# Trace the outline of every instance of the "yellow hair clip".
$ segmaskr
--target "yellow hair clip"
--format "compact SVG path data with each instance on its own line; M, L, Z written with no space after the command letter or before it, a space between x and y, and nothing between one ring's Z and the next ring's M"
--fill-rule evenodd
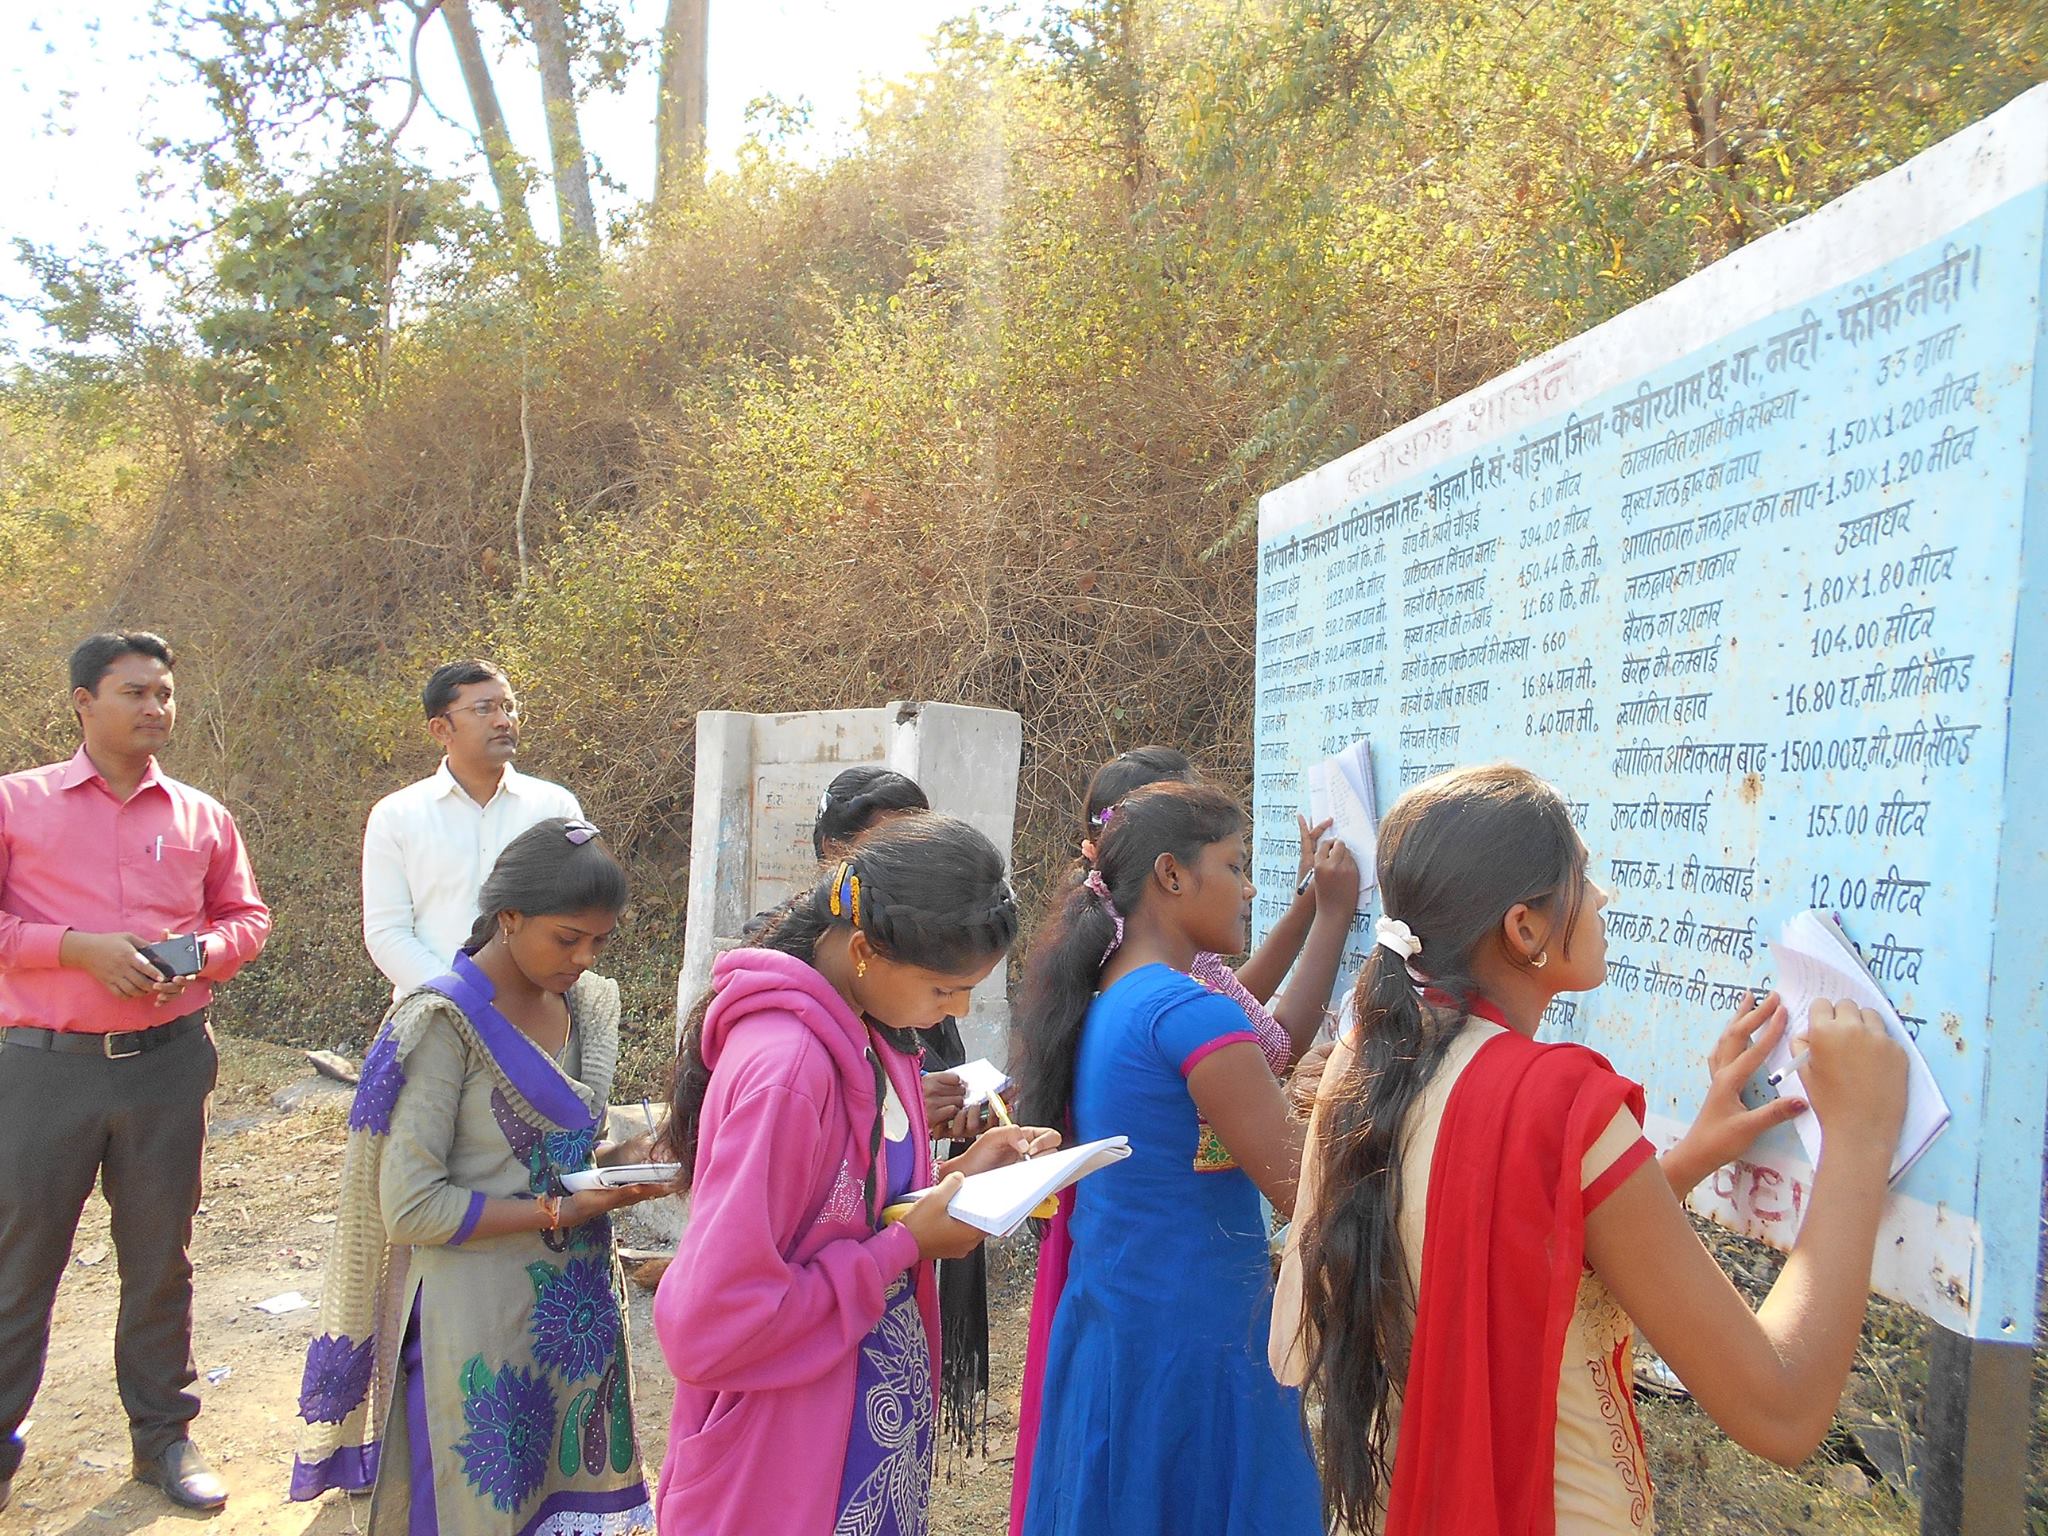
M835 874L828 902L831 916L848 918L855 927L860 927L860 884L858 875L854 873L850 860L841 864Z

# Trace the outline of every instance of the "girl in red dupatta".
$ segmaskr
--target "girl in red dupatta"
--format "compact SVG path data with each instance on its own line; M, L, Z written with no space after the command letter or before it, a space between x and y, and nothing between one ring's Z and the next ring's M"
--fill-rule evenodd
M1905 1060L1876 1017L1847 1004L1815 1006L1806 1034L1808 1095L1826 1130L1826 1149L1800 1237L1763 1309L1753 1314L1686 1222L1679 1197L1804 1104L1781 1100L1747 1110L1739 1094L1787 1023L1775 995L1744 1010L1719 1037L1701 1117L1659 1164L1642 1134L1643 1093L1590 1048L1534 1038L1552 997L1599 986L1605 975L1604 892L1586 876L1587 853L1557 792L1525 770L1503 764L1447 773L1404 794L1380 825L1377 874L1385 912L1355 994L1358 1030L1332 1057L1313 1120L1273 1321L1271 1359L1282 1380L1303 1383L1332 1525L1399 1536L1568 1536L1652 1529L1651 1489L1630 1386L1633 1334L1639 1327L1710 1415L1744 1447L1787 1465L1803 1460L1826 1433L1859 1337L1889 1160L1904 1107Z

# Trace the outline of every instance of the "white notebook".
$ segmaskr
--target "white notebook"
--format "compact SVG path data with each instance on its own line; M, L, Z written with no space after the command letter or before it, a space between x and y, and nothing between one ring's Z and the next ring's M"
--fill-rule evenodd
M1010 1077L986 1058L977 1058L958 1067L941 1070L949 1071L961 1081L965 1089L964 1106L975 1107L985 1103L991 1095L1004 1092L1010 1084Z
M1020 1228L1042 1203L1084 1177L1131 1155L1127 1137L1115 1136L1048 1153L985 1172L967 1176L948 1206L950 1215L993 1236L1006 1236ZM896 1219L929 1190L909 1192L885 1214Z
M1779 940L1770 945L1778 980L1776 985L1788 1014L1790 1027L1765 1062L1766 1073L1782 1071L1802 1048L1800 1042L1813 1001L1846 998L1881 1015L1892 1037L1907 1049L1909 1068L1907 1105L1899 1142L1893 1157L1889 1180L1895 1183L1947 1125L1951 1113L1930 1071L1900 1017L1839 925L1831 916L1809 908L1787 920ZM1792 1121L1810 1160L1818 1163L1823 1134L1818 1117L1810 1109ZM1797 1073L1789 1073L1780 1084L1780 1094L1803 1096L1806 1090Z
M678 1163L637 1163L604 1166L562 1175L561 1186L570 1193L647 1184L672 1184L680 1171Z
M1359 869L1359 911L1366 911L1366 899L1376 884L1376 818L1369 743L1363 738L1337 754L1309 765L1305 774L1307 797L1306 815L1313 826L1329 819L1333 824L1326 836L1346 843Z

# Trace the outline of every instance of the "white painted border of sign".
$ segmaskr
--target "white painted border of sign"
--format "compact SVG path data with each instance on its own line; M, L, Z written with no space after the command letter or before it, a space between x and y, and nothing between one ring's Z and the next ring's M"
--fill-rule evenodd
M1882 1243L1873 1259L1872 1286L1881 1294L1898 1297L1925 1293L1930 1277L1955 1302L1952 1311L1934 1320L1966 1330L1974 1319L1968 1299L1979 1293L1983 1262L1981 1228L1973 1217L1938 1204L1893 1192L1885 1209L1885 1230L1899 1241ZM1793 1180L1810 1192L1815 1178L1814 1167L1793 1157L1779 1157L1767 1168L1739 1162L1727 1166L1688 1195L1687 1205L1732 1231L1788 1250L1805 1212L1790 1209L1780 1190ZM1645 1133L1661 1154L1674 1146L1688 1128L1684 1121L1653 1113L1646 1117Z
M2018 1131L1980 1149L1976 1185L1980 1212L1988 1191L1996 1208L1988 1221L1894 1194L1887 1221L1916 1272L1902 1275L1903 1251L1876 1254L1873 1282L1891 1294L1924 1293L1926 1275L1953 1277L1946 1306L1937 1298L1923 1434L1921 1530L1928 1536L2003 1536L2023 1522L2034 1299L2043 1261L2040 1220L2042 1087L2048 1072L2048 981L2043 972L2043 915L2048 913L2048 803L2039 782L2048 746L2048 456L2048 357L2036 352L2031 430L2035 445L2022 495L2020 585L2011 657L2012 689L1984 1046L1997 1039L2009 1069L1984 1075L1981 1124ZM1768 317L1796 308L2048 184L2048 85L2042 85L1894 170L1653 298L1261 498L1258 532L1262 544L1394 482L1410 480L1669 365ZM1708 1189L1696 1190L1691 1203L1738 1231L1758 1234L1757 1203ZM1646 1129L1666 1146L1684 1127L1655 1115ZM1781 1158L1775 1171L1791 1179L1809 1171ZM2004 1295L1986 1297L1991 1274L2005 1276ZM2013 319L2041 331L2039 309Z
M1538 421L1680 359L1745 326L1805 302L1841 283L1844 274L1872 270L2048 181L2048 85L2040 85L1986 119L1853 190L1786 230L1774 232L1615 318L1260 498L1259 540L1286 532L1333 506L1445 463L1528 422Z

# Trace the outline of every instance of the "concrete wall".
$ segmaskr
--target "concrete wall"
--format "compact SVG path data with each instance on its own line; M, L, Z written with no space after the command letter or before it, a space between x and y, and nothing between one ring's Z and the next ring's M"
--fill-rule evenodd
M697 719L697 769L684 959L678 983L678 1025L707 986L714 956L733 945L747 919L819 878L809 838L822 792L839 771L860 764L881 764L909 776L924 788L935 810L967 820L1009 857L1012 853L1022 722L1016 713L937 703L892 702L885 707L775 715L706 710ZM970 1053L1002 1062L1010 1024L1005 967L999 966L974 995L973 1009L961 1027Z

